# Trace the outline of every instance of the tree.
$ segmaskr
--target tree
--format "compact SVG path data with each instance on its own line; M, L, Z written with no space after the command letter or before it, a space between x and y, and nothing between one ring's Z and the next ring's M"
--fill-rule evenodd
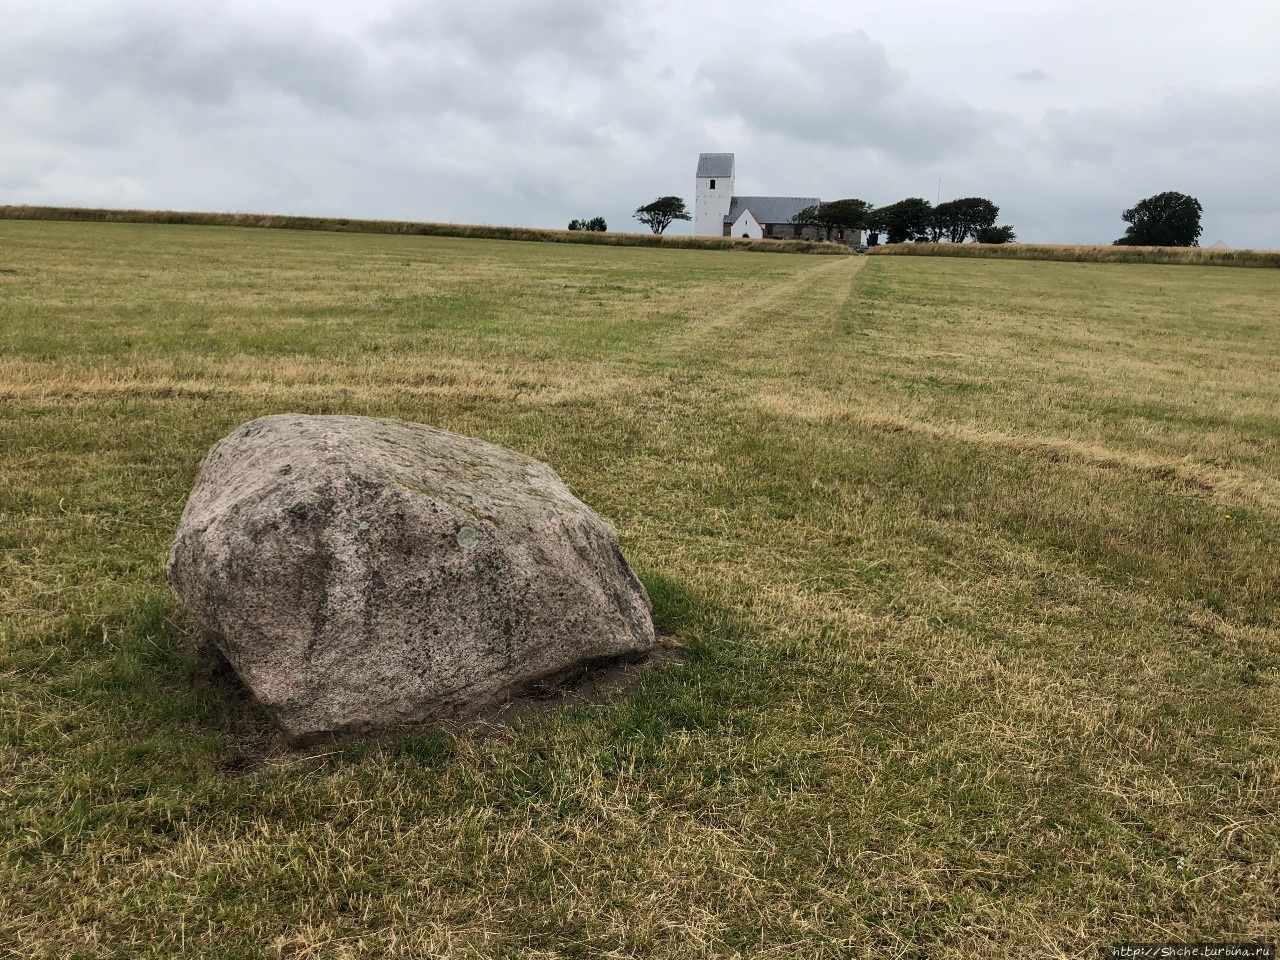
M994 244L1011 243L1017 241L1012 225L1003 225L1001 226L988 226L980 228L975 235L977 242L985 244Z
M1203 211L1200 202L1194 198L1177 192L1168 191L1148 198L1121 213L1122 219L1129 223L1125 236L1115 241L1113 245L1169 246L1196 247L1202 231L1200 218Z
M971 197L947 201L934 208L928 226L930 237L935 243L945 239L955 243L961 243L971 236L976 237L979 230L994 226L999 212L998 206L985 198Z
M842 240L844 230L856 230L865 227L867 217L872 208L870 203L856 198L848 198L821 204L817 212L818 221L827 232L828 237L833 230L839 231Z
M653 233L661 234L676 220L692 220L683 200L676 196L665 196L657 199L649 204L637 208L634 215L635 219L650 227Z
M870 211L864 219L866 244L870 247L878 246L880 241L880 234L885 231L884 219L881 213L882 208L877 208Z
M870 229L877 233L882 232L887 233L887 243L899 243L926 236L932 206L928 201L921 198L909 198L875 210L870 214Z
M796 237L800 237L802 231L805 227L812 226L818 229L823 225L819 215L820 205L810 205L797 212L791 219Z
M940 204L931 211L925 225L925 233L931 242L938 243L947 235L952 226L953 220L950 209L946 203Z
M582 231L603 232L607 231L607 223L603 217L598 216L588 219L579 220L575 219L570 221L567 228L570 231Z

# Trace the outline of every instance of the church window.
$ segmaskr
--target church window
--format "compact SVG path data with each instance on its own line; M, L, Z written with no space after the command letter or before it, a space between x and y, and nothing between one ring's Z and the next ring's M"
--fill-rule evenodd
M716 183L715 179L711 179L710 182L710 189L714 190L716 185Z

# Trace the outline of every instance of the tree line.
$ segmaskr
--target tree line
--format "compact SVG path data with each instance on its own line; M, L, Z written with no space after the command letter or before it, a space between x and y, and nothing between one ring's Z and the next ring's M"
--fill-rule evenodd
M850 198L807 206L790 220L798 233L811 226L820 239L843 238L845 231L864 230L868 247L878 245L882 233L889 243L920 241L963 243L969 238L988 245L1015 242L1016 236L1012 225L996 225L1000 208L988 199L977 197L955 199L935 205L918 196L877 208L862 199ZM1130 224L1124 236L1113 242L1117 245L1197 246L1201 231L1202 205L1193 197L1170 191L1145 199L1122 213L1122 219ZM660 235L674 220L691 220L682 198L668 195L636 209L634 217ZM587 221L572 221L568 229L605 230L603 217Z
M933 205L923 198L909 198L877 209L858 199L840 200L806 208L792 220L798 227L813 226L826 238L845 229L865 230L868 246L877 245L882 232L889 243L924 241L961 243L968 239L991 244L1014 242L1017 238L1011 225L996 225L1000 207L985 198L968 197ZM1171 190L1143 200L1120 215L1129 225L1124 236L1114 241L1115 245L1169 246L1197 246L1202 230L1200 222L1203 208L1196 198Z
M878 245L882 233L889 243L922 241L962 243L971 238L983 243L1007 243L1016 239L1012 225L996 226L1000 208L989 199L973 197L953 200L934 205L922 198L908 198L889 205L874 207L866 201L850 198L807 207L792 219L797 228L812 226L824 240L848 230L864 230L868 246Z
M963 198L934 205L921 198L911 198L879 208L855 197L807 206L791 219L796 232L811 226L822 241L844 236L845 231L862 230L866 232L868 245L878 245L880 234L885 234L889 243L922 240L961 242L972 238L984 243L1010 243L1016 238L1012 226L995 226L1000 207L985 198ZM656 233L662 233L673 221L691 219L683 200L676 196L665 196L638 208L633 216Z

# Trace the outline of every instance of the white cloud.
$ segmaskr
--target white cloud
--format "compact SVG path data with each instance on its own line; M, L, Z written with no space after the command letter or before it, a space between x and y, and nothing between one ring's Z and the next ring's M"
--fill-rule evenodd
M1206 206L1206 230L1234 245L1280 245L1276 156L1280 151L1280 71L1266 38L1280 28L1280 14L1263 7L1215 10L1213 30L1195 29L1188 17L1200 4L1138 0L1123 7L1081 0L1069 18L994 0L956 6L930 0L865 8L803 1L783 7L754 0L660 1L625 11L589 0L496 0L486 3L369 0L357 8L337 0L173 4L152 0L21 5L0 0L0 201L269 211L545 225L603 213L614 227L637 228L630 210L662 193L691 193L693 164L700 150L735 151L741 191L860 197L876 202L937 194L990 196L1026 240L1109 241L1121 232L1120 209L1166 188L1194 193Z
M699 75L709 86L708 110L739 117L750 132L772 134L799 144L856 149L911 162L935 160L952 152L973 149L1000 120L959 100L930 93L913 84L907 72L892 66L883 47L861 31L787 43L769 57L744 59L741 51L724 51L705 63Z

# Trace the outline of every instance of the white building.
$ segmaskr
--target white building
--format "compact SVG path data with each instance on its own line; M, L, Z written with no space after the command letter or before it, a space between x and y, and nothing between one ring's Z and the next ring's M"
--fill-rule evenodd
M699 156L696 178L694 232L695 236L724 236L724 219L730 210L734 186L734 153L704 153Z
M699 155L696 177L694 232L696 236L717 236L790 239L798 236L816 239L817 231L812 227L797 229L791 220L804 208L821 204L818 197L786 197L734 196L735 163L733 153L704 153ZM850 239L854 242L861 242L861 232L857 231Z

